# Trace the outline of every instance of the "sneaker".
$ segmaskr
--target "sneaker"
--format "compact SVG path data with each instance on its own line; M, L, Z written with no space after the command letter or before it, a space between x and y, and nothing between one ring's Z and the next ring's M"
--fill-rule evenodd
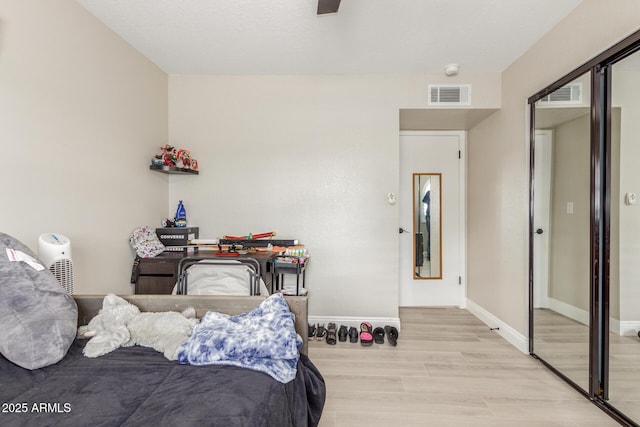
M329 323L327 328L326 343L330 345L335 345L337 342L336 336L337 334L336 324L334 323Z
M327 334L327 331L323 323L322 325L318 324L316 332L316 340L320 341L324 340Z
M313 324L314 325L308 324L308 337L309 339L313 339L316 335L316 326L317 325Z

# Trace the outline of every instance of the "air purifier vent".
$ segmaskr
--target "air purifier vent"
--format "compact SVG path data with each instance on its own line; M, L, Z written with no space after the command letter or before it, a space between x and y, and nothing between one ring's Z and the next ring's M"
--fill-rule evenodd
M446 85L434 84L429 86L429 105L445 105L449 106L458 105L471 105L471 85L466 84L456 85Z
M38 254L45 267L52 273L66 292L71 295L73 292L73 266L71 254L71 244L69 239L61 234L50 233L40 235L38 245Z
M48 268L69 295L73 294L73 267L72 263L70 259L65 259L57 261Z

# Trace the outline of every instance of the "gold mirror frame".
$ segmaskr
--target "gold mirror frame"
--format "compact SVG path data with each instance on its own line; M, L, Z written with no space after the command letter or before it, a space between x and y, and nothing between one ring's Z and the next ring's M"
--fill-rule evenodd
M413 173L413 277L417 280L425 280L442 279L442 173Z

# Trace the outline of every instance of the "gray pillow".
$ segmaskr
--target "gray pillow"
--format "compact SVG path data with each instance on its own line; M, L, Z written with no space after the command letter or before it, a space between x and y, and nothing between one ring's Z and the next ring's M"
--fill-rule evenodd
M65 292L63 288L48 269L38 271L24 261L11 261L7 249L20 251L36 259L38 263L42 264L30 249L14 238L4 233L0 233L0 326L0 352L4 357L17 365L30 370L36 369L57 363L65 356L76 335L77 325L77 307L73 298Z

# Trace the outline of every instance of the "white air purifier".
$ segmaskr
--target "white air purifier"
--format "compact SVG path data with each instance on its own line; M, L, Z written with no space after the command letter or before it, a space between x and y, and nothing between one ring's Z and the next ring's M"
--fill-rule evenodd
M73 267L70 240L65 236L55 233L48 233L40 235L38 245L38 254L45 267L52 273L64 289L69 295L73 294Z

